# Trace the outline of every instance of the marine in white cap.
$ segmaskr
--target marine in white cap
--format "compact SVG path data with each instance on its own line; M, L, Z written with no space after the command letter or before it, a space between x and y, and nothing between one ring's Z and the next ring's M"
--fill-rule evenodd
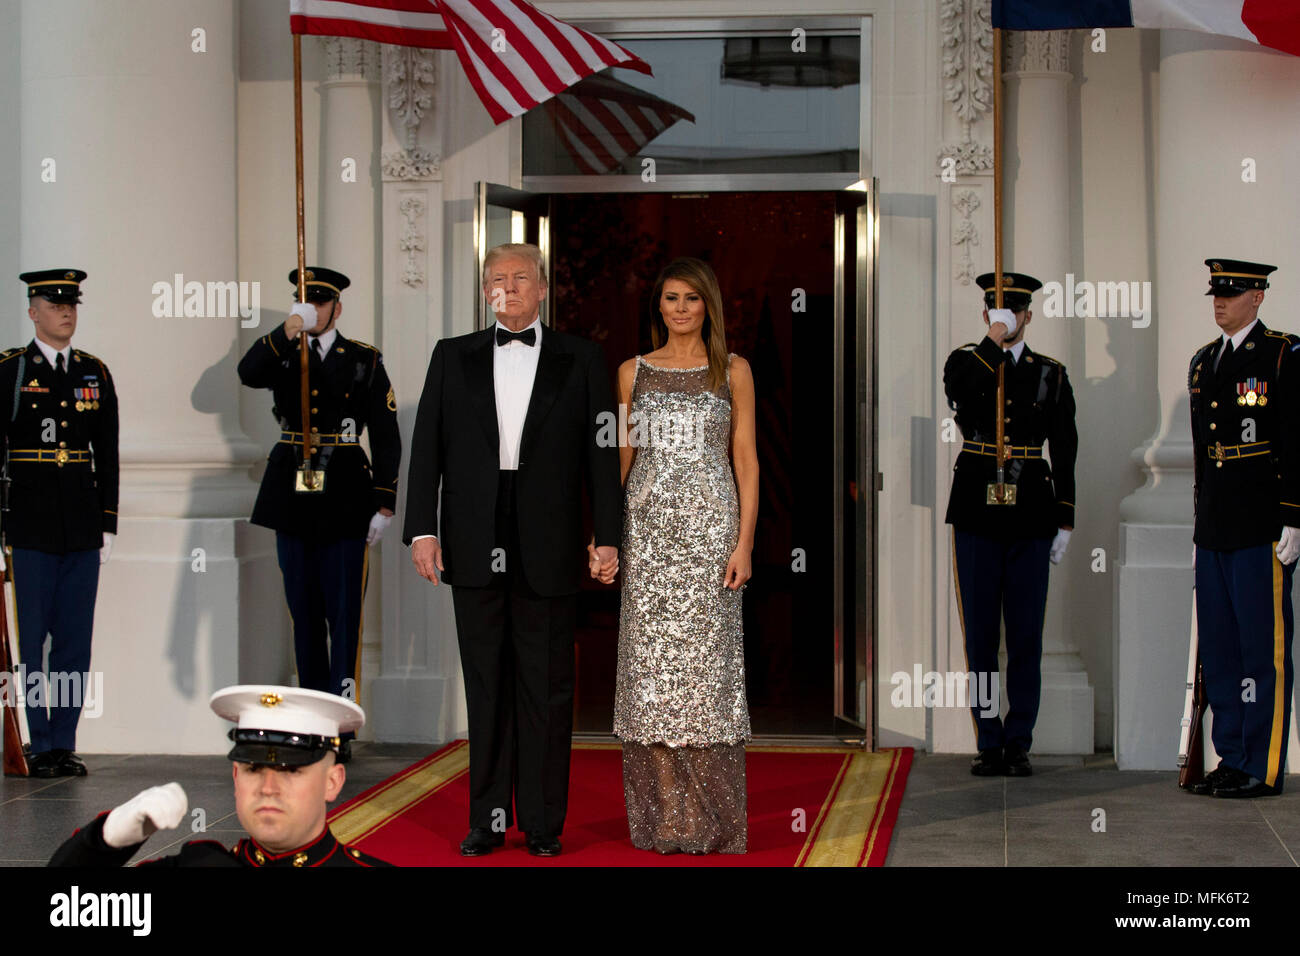
M346 748L341 748L341 735L358 730L365 722L364 712L356 703L322 691L271 685L239 685L220 690L211 697L210 706L220 716L237 723L230 733L236 813L248 836L231 849L211 839L187 842L178 854L140 864L175 866L384 866L389 864L336 840L326 822L327 804L337 798L345 781ZM188 806L186 794L177 782L148 789L77 831L53 855L50 866L124 866L154 831L176 827L184 820Z

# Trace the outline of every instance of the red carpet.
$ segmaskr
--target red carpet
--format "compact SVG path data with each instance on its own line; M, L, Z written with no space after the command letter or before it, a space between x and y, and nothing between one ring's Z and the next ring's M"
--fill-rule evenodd
M667 856L635 849L630 842L624 808L620 749L617 744L575 744L572 757L568 817L562 839L564 851L559 858L541 860L527 854L521 833L511 828L504 847L483 858L463 859L457 849L468 828L468 742L456 741L331 811L330 824L338 838L397 865L556 866L878 866L884 863L912 757L911 748L870 753L809 747L752 747L747 750L749 852L743 855Z

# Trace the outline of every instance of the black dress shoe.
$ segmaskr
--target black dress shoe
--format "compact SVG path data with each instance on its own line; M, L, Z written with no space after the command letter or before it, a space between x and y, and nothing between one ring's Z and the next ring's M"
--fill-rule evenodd
M51 751L27 754L28 776L42 778L52 778L58 776L58 762Z
M971 760L971 774L978 776L1001 776L1004 772L1002 748L991 748L979 751L978 755Z
M534 856L545 857L551 857L558 856L561 852L561 845L559 839L553 836L527 834L526 839L526 846L529 853Z
M1212 795L1216 797L1231 798L1250 798L1281 794L1281 788L1268 785L1251 777L1240 771L1234 771L1234 776L1221 782L1213 788Z
M73 751L53 751L58 757L56 771L58 776L74 776L83 777L88 774L88 769L82 760Z
M1187 792L1198 795L1210 795L1215 787L1220 785L1232 774L1237 772L1232 769L1221 764L1214 770L1209 772L1199 781L1182 788Z
M475 857L487 855L495 848L499 848L504 845L505 839L504 834L484 828L472 828L467 836L460 844L460 852L463 857Z
M1032 768L1026 752L1018 747L1006 747L1004 753L1005 776L1023 777L1032 775Z

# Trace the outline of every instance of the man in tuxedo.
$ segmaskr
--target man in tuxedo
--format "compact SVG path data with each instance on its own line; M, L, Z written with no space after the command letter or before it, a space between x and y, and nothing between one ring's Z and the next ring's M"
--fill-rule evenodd
M583 552L582 490L585 481L593 511L594 543L589 572L608 581L616 568L622 509L617 447L597 438L614 419L615 408L602 350L597 343L542 327L539 308L548 288L540 249L525 243L493 248L486 256L482 288L497 318L490 328L437 342L431 358L414 429L404 536L418 572L436 586L440 572L452 590L468 709L470 752L470 832L461 845L462 856L481 856L504 844L505 831L516 818L534 856L557 856L567 805L574 672L574 618Z

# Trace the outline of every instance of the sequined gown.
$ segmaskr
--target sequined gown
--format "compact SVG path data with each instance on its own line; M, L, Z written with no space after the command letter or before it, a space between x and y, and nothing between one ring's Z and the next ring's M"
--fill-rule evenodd
M744 744L751 734L745 695L740 591L724 587L724 573L739 536L739 501L728 452L731 411L729 381L710 393L707 369L659 369L638 357L628 421L637 455L627 477L621 558L623 578L613 732L622 740L625 798L633 845L662 852L744 853L747 833Z

